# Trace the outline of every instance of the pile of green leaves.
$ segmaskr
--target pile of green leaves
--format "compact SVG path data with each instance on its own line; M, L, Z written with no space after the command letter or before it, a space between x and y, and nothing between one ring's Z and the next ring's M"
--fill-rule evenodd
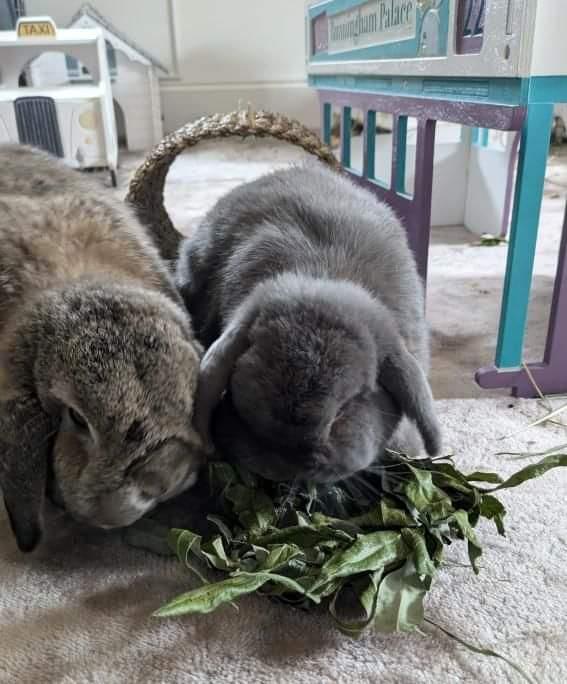
M204 536L176 528L169 532L169 542L181 561L198 574L203 585L172 600L155 614L162 617L209 612L254 591L304 608L326 605L340 630L355 637L368 627L387 632L415 630L424 620L424 599L442 562L445 547L457 541L466 543L472 569L477 572L482 549L474 529L481 518L493 521L499 534L504 535L505 508L495 495L496 491L515 487L554 468L567 465L566 455L551 455L504 480L494 473L477 472L466 475L457 470L450 459L411 459L389 452L384 462L352 480L334 486L299 490L265 481L237 467L219 461L210 465L209 485L220 514L208 516L213 532ZM217 582L207 582L199 568L211 568L227 576Z

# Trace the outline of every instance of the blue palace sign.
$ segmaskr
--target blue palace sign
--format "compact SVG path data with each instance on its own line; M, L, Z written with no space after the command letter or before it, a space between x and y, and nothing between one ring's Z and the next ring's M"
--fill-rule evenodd
M328 53L355 49L367 46L385 44L414 38L416 34L417 14L417 0L372 0L349 10L329 16L328 35Z

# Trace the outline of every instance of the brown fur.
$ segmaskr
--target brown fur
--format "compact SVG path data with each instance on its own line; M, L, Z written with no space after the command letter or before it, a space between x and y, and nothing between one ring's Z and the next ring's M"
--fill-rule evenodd
M112 199L92 181L42 153L18 146L0 146L0 486L18 543L23 550L35 547L40 539L42 502L46 487L48 463L52 456L54 495L75 517L105 527L129 524L153 506L191 484L202 458L200 443L190 424L201 348L194 340L191 326L165 266L143 228L124 205ZM86 427L73 420L77 413Z

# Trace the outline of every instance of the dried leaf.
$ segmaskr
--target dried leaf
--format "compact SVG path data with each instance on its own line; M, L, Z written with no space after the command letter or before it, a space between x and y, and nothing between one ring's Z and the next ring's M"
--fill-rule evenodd
M171 530L168 539L180 560L199 575L188 560L195 559L230 575L222 582L205 585L176 598L156 614L163 616L209 612L248 593L258 592L304 608L325 601L340 630L354 638L371 625L384 632L416 630L423 621L423 600L442 561L444 548L458 538L467 541L471 565L477 573L481 547L474 530L480 518L492 520L503 535L506 510L494 493L501 489L515 487L556 467L567 466L567 455L554 451L504 481L495 473L475 472L465 476L447 459L411 459L389 452L378 466L358 475L352 487L361 486L360 496L353 495L348 485L336 484L319 493L312 487L299 493L296 488L270 483L228 464L212 463L209 469L211 491L224 512L208 519L221 532L206 539L187 530ZM483 489L474 483L496 484L493 489ZM477 649L480 654L497 655L489 650Z
M493 520L497 528L498 532L501 536L505 536L504 517L506 514L506 510L502 503L495 497L489 494L484 494L481 499L480 510L481 515L489 520Z
M430 556L423 531L416 530L411 528L406 528L401 531L403 541L411 552L413 560L417 573L425 583L426 578L432 579L436 571L436 566Z
M540 477L545 474L550 470L559 467L567 467L567 454L554 454L547 457L534 464L527 466L507 479L489 492L494 492L499 490L513 488L518 486L529 480Z
M476 646L456 635L428 618L424 618L424 621L433 626L442 632L447 636L466 648L467 650L480 655L492 657L502 660L517 672L530 684L537 684L537 682L533 679L519 666L515 662L491 649Z
M255 592L268 582L275 582L288 587L292 591L302 594L304 590L299 584L288 578L270 573L239 573L225 580L200 587L179 596L154 613L158 617L170 617L196 613L204 614L212 612L225 603L229 603L245 595Z
M466 511L460 510L453 514L452 519L456 524L461 534L468 542L468 549L470 562L475 574L479 574L479 570L477 562L482 554L482 550L473 528L470 523L468 515Z
M273 545L269 550L269 553L265 561L259 566L258 570L263 571L277 571L287 565L293 560L306 555L303 552L298 546L290 544Z
M471 482L485 482L493 484L500 484L504 481L500 476L495 473L476 471L466 476L466 479Z
M322 566L318 580L312 586L312 591L323 585L334 578L349 576L364 572L373 572L382 569L391 564L403 560L407 555L408 551L399 532L387 531L381 531L359 536L353 544L347 548L338 551Z
M349 636L356 637L374 623L378 598L378 590L380 581L384 573L382 569L342 583L336 591L329 605L329 611L335 620L339 629Z
M402 567L386 575L379 585L374 625L379 632L403 632L414 631L422 624L424 617L424 600L427 590L426 585L420 580L412 559L408 559Z

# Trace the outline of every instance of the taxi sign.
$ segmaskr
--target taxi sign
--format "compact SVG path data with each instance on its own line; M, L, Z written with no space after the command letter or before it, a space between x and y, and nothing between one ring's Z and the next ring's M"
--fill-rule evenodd
M40 38L51 37L55 38L56 34L56 26L52 19L48 17L24 17L17 20L16 33L19 38L27 39L30 38Z

